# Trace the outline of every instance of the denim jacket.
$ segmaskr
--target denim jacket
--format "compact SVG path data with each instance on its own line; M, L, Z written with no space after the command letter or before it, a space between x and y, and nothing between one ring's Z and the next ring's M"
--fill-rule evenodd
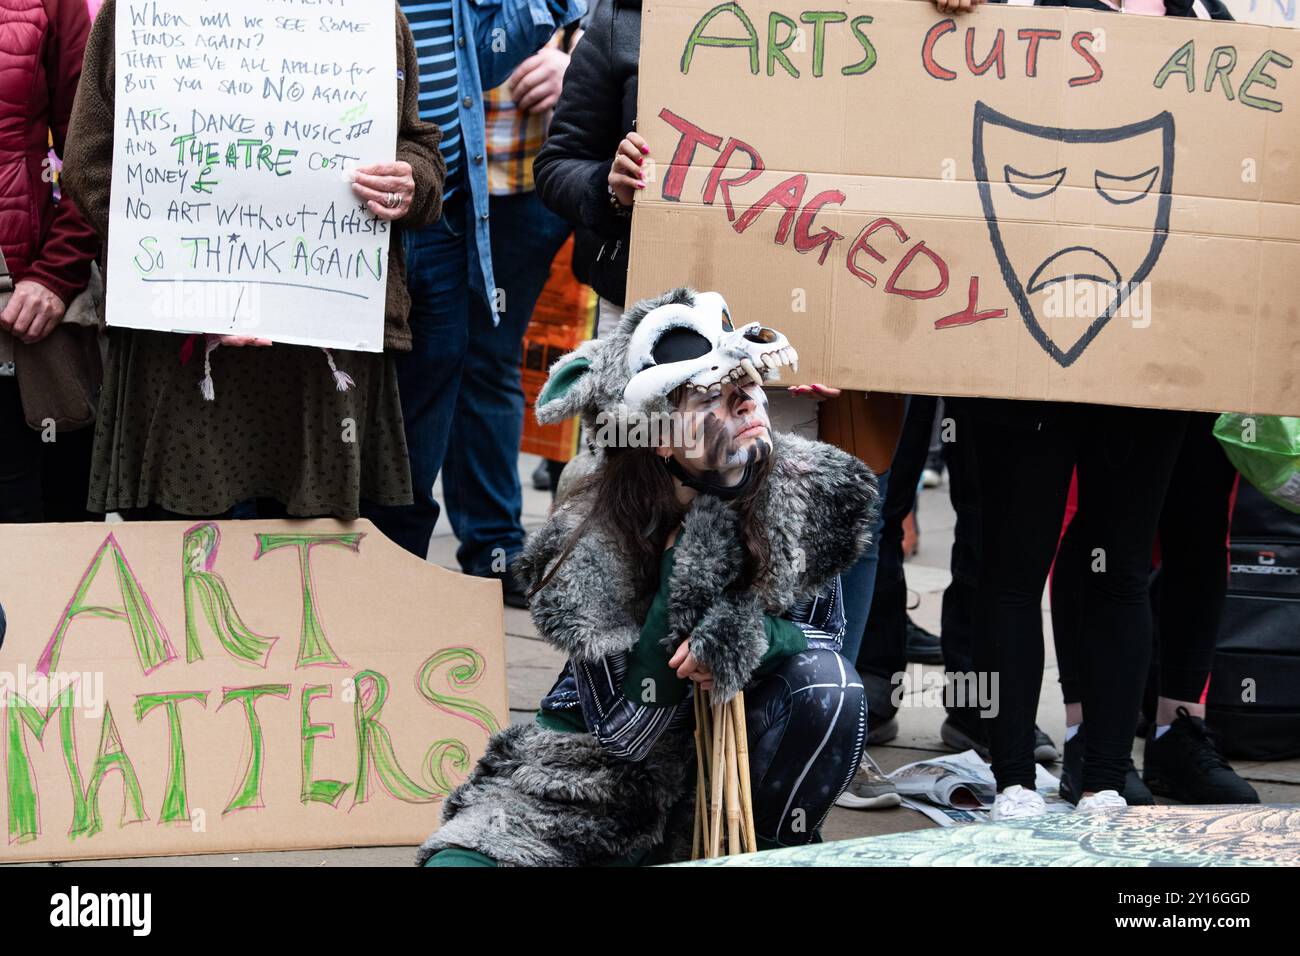
M545 45L556 30L578 20L586 11L587 0L453 0L453 17L460 98L460 119L463 148L463 169L473 208L467 211L467 228L473 222L475 255L469 256L469 286L479 292L495 312L495 283L491 254L486 154L486 126L482 93L503 84L519 64ZM467 55L467 35L471 37L476 56Z

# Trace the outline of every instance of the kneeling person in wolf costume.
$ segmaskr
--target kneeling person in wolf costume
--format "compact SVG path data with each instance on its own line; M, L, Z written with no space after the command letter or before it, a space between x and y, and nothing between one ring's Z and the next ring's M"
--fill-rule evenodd
M629 309L613 335L585 343L555 364L537 404L538 420L552 423L578 414L599 448L599 466L568 489L544 526L530 537L519 565L538 631L570 659L533 722L496 733L468 780L447 797L441 828L422 845L418 858L424 865L603 865L665 862L689 857L694 805L693 688L708 689L720 703L744 689L756 829L762 848L815 842L824 818L857 769L865 736L865 695L854 666L838 654L844 625L839 576L866 547L878 496L874 475L855 458L827 444L771 432L762 383L798 358L782 334L755 323L736 329L720 295L679 289Z

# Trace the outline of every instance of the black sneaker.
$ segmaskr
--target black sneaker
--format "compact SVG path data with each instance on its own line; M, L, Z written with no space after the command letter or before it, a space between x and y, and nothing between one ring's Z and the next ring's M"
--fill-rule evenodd
M952 708L940 729L941 740L949 747L958 752L973 748L985 762L990 760L986 733L979 712L971 708ZM1049 764L1061 759L1053 740L1036 724L1034 730L1034 758L1037 763Z
M1037 763L1046 765L1057 762L1060 758L1059 751L1050 737L1036 724L1034 730L1034 756Z
M512 564L507 570L503 579L503 595L505 606L525 610L529 608L529 602L525 586L515 573L515 569Z
M986 762L990 759L985 730L978 710L967 707L950 709L940 729L940 735L944 744L957 753L972 749Z
M494 578L502 582L503 602L508 607L526 610L529 606L526 590L514 572L513 564L508 566L506 572L492 572L482 575L483 577Z
M943 664L943 658L939 636L914 623L908 615L906 625L906 643L905 647L906 659L909 663L926 664Z
M867 743L872 745L885 743L897 737L899 731L895 707L892 699L893 685L888 679L872 673L865 673L861 675L867 702Z
M534 489L540 491L547 491L551 490L551 479L549 463L547 459L543 459L531 475L531 482Z
M1153 792L1187 804L1256 804L1260 802L1258 794L1248 782L1238 776L1218 750L1212 734L1202 719L1191 715L1185 707L1178 707L1176 719L1166 732L1156 739L1154 725L1146 741L1143 774L1147 784Z
M1072 804L1077 804L1082 796L1082 788L1085 745L1084 731L1081 726L1075 736L1066 740L1059 784L1060 796ZM1130 806L1147 805L1154 805L1155 801L1151 792L1143 782L1130 758L1123 791L1121 795Z

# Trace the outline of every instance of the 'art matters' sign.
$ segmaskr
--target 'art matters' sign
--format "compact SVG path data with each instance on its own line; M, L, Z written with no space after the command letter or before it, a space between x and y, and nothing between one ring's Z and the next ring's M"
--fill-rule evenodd
M463 778L489 738L507 719L500 585L447 571L417 560L388 541L368 523L315 522L152 523L7 526L0 551L0 598L9 624L0 655L0 736L3 761L0 814L6 828L0 861L117 857L417 843L436 827L442 800Z
M922 0L849 0L807 9L773 0L744 0L705 6L680 0L646 0L638 126L651 145L654 179L635 209L630 282L633 299L685 283L722 292L738 322L764 321L786 332L801 354L801 381L906 393L1051 399L1160 407L1300 414L1300 32L1291 29L1168 17L1122 16L1087 10L984 5L970 15L947 17Z

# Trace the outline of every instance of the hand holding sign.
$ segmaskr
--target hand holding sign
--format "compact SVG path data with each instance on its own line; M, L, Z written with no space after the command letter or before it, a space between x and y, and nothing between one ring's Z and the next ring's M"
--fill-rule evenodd
M973 11L975 7L986 1L984 0L934 0L935 5L938 10L943 13L963 13Z
M409 211L414 197L415 185L411 166L403 160L391 163L380 163L356 167L350 174L353 191L364 201L375 216L388 221L396 221L406 216Z
M630 207L635 200L636 192L645 188L646 184L643 169L644 156L648 156L650 151L644 139L636 132L629 132L619 145L608 179L608 183L618 201L625 207Z

